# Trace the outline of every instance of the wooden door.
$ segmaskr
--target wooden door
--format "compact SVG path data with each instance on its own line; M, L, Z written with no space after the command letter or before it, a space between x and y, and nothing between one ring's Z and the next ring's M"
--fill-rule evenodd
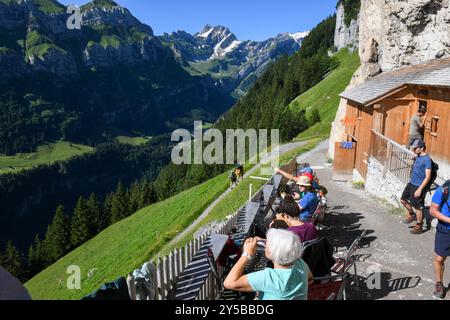
M384 124L384 135L398 143L402 145L406 145L408 140L411 117L411 110L409 101L395 100L397 101L390 101L383 103L383 107L385 111Z
M338 181L349 181L353 180L353 170L355 165L356 147L357 143L353 142L351 149L346 149L342 148L342 144L338 141L335 145L335 153L333 169L333 180Z

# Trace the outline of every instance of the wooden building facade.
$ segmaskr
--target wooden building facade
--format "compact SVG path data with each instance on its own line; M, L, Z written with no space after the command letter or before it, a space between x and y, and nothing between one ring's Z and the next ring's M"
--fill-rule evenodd
M426 105L428 109L424 132L424 140L427 145L427 152L436 162L445 167L450 164L450 58L431 61L421 65L408 67L395 71L383 74L372 79L359 86L342 93L341 97L347 100L346 116L343 121L346 129L346 141L353 141L356 149L353 166L365 181L367 177L367 169L369 158L373 157L377 159L404 182L408 179L409 172L414 156L406 147L409 135L411 118L417 113L420 105Z

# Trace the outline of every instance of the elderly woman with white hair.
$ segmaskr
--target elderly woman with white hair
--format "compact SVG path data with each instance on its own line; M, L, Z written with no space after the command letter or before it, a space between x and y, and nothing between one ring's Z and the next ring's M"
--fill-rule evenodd
M298 236L291 231L278 229L270 229L267 235L267 239L265 253L266 257L272 261L274 265L274 269L269 268L256 272L245 275L243 273L245 267L255 254L259 238L248 238L244 244L244 251L241 257L229 273L224 282L225 288L236 291L247 292L258 292L260 300L307 300L308 290L308 283L312 279L312 275L307 265L301 258L302 250L302 246Z

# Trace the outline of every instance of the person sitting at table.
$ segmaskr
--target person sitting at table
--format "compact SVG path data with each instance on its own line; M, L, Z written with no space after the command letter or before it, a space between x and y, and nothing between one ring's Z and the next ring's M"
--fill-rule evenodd
M274 263L274 269L268 268L263 270L243 275L244 269L247 263L252 260L255 255L259 238L248 238L244 244L244 252L241 257L229 273L224 282L224 287L229 290L244 292L258 292L258 298L262 300L307 300L309 282L312 280L312 275L306 263L301 259L302 251L302 247L299 237L290 231L278 229L270 229L267 234L267 238L265 250L266 257Z
M312 223L308 222L304 222L300 220L300 210L299 206L295 203L290 202L281 204L276 210L276 217L278 221L284 221L288 226L288 230L293 232L298 235L302 243L310 241L317 239L317 231L315 227Z
M304 176L299 178L297 183L300 187L300 192L303 193L303 196L298 203L300 210L300 220L305 221L303 222L309 221L312 216L316 210L319 203L319 199L308 178Z

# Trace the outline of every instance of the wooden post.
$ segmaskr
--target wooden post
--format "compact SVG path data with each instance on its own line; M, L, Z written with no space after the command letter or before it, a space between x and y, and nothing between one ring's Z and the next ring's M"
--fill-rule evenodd
M170 271L169 260L167 256L163 258L164 283L164 296L167 297L168 293L168 292L170 289Z
M163 288L163 280L164 282L163 273L162 262L160 258L158 258L156 264L156 273L157 281L156 283L158 288ZM157 296L157 300L162 300L166 297L163 296L163 290L161 290L161 294L158 289Z
M253 184L250 184L249 187L249 201L247 202L251 202L252 198L252 188Z
M388 142L387 145L387 154L386 158L384 162L383 174L383 178L387 177L386 176L386 173L388 169L389 166L390 168L390 165L392 157L393 146L392 144Z

